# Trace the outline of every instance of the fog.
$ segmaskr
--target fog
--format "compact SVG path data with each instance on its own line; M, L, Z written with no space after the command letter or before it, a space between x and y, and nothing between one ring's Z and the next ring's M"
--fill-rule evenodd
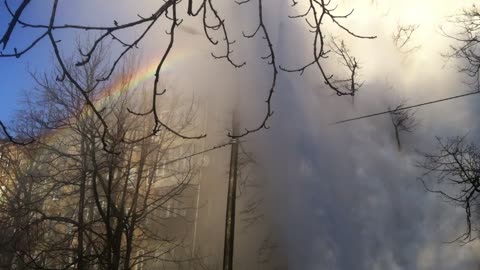
M397 104L403 99L413 104L470 91L456 72L456 63L441 57L441 53L447 52L452 41L441 35L440 26L447 30L453 29L445 21L446 16L458 13L459 3L451 5L445 1L441 3L383 1L369 5L364 1L355 1L355 12L351 18L351 30L363 34L378 35L376 40L350 40L350 45L364 68L361 72L365 82L352 104L348 98L336 97L322 84L319 73L312 72L301 77L282 72L275 104L276 114L271 124L272 128L258 137L254 148L261 157L270 179L271 210L282 230L287 249L290 269L473 269L478 267L478 245L474 243L463 246L457 243L446 244L464 231L464 212L426 191L418 178L423 172L414 165L420 158L415 150L432 150L435 136L461 135L477 128L474 109L471 105L477 97L453 101L418 109L416 115L421 122L417 130L403 138L406 150L398 152L394 141L393 130L388 114L347 123L332 125L336 121L386 110L388 105ZM419 31L413 35L412 42L422 47L406 55L396 50L391 37L396 24L419 24ZM282 34L288 33L280 58L292 63L297 57L291 49L297 39L290 36L297 26L293 26ZM346 6L352 3L344 0Z
M313 68L303 74L280 72L272 104L274 113L268 122L268 128L241 139L258 160L267 185L265 195L270 218L290 269L476 269L480 264L478 242L463 245L448 242L458 237L464 230L464 212L425 190L418 178L423 171L415 166L420 157L416 152L434 149L434 137L470 134L470 138L478 137L477 109L479 98L475 96L418 108L415 114L420 123L414 133L402 134L403 152L397 150L389 114L340 124L332 123L345 119L382 111L403 101L413 104L464 93L469 90L462 75L457 73L457 62L442 57L453 41L441 34L441 26L446 32L455 30L447 19L475 1L393 1L344 0L339 2L339 9L348 12L352 6L355 10L345 25L357 34L378 36L375 40L356 39L331 26L326 26L335 37L345 40L362 67L360 74L364 84L355 97L338 97L324 84L319 71ZM213 60L209 53L216 50L205 41L197 18L184 18L184 29L180 28L177 43L162 79L168 85L166 97L182 91L205 103L210 115L206 146L212 146L226 141L232 112L235 108L240 115L242 128L255 128L261 121L266 111L265 102L271 77L271 67L261 58L266 52L265 41L260 38L244 40L239 30L231 31L237 41L232 58L239 62L246 61L246 66L238 70L222 60ZM283 66L296 67L308 61L312 42L304 21L287 18L294 10L287 1L270 0L265 2L266 20L276 47L278 63ZM229 27L239 26L247 32L254 30L256 22L255 7L253 3L238 11L225 4L220 11L230 15ZM116 6L123 15L116 17L98 14L109 9L104 1L90 16L99 22L126 21L133 15L147 13L150 6L135 7L139 10L131 13L131 2ZM161 56L166 43L165 35L153 35L144 40L137 55L146 63ZM392 37L397 25L419 25L410 41L415 50L404 54L395 47ZM342 73L342 66L334 59L328 59L329 73ZM70 6L63 20L75 21L79 18ZM88 4L75 6L76 13L83 15ZM150 87L153 81L146 80L143 86ZM300 3L296 9L300 13L303 9ZM112 53L120 48L112 47ZM158 27L157 32L166 30Z

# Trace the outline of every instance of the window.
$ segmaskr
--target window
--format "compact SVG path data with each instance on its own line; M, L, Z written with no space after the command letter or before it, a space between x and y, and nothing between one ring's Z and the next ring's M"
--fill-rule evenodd
M155 179L161 178L165 177L166 172L166 168L165 161L160 164L159 165L156 170L155 177Z
M180 207L178 210L178 215L183 216L181 217L185 217L187 215L187 211L186 207Z
M143 260L144 258L143 259L144 251L142 250L138 250L137 253L137 264L135 266L135 270L141 270L145 269L143 268L144 264Z
M180 216L184 217L186 216L186 212L187 210L184 206L182 201L178 200L174 200L174 208L175 216Z
M155 178L156 181L160 180L162 178L166 177L167 173L167 164L169 161L170 156L168 150L160 154L160 158L158 164L156 165Z
M146 213L143 219L144 225L147 226L148 226L150 222L149 221L152 215L151 214L151 205L147 205L147 209L146 207L145 212Z
M179 172L181 173L187 171L189 168L189 164L191 160L191 156L194 152L194 144L185 144L175 149L176 155L176 157L178 160L175 165L175 169Z
M167 252L164 250L159 250L157 249L155 253L156 258L157 258L163 261L166 260L167 260Z
M137 177L138 169L136 168L131 168L128 175L128 183L129 187L134 187L137 180L136 177Z
M58 201L59 199L59 193L58 189L54 189L53 191L52 189L52 201Z
M171 211L173 211L172 208L173 208L172 205L172 203L173 205L172 200L169 200L167 203L167 205L165 217L168 218L173 214L175 214Z
M105 200L101 199L100 200L100 207L103 209L101 210L105 209L106 211L107 203Z
M163 216L167 218L172 217L182 216L185 217L187 213L187 209L184 207L182 202L176 199L171 199L166 203L165 216Z
M90 216L90 209L87 207L85 207L83 211L84 219L88 220Z
M167 218L174 217L175 215L175 209L174 202L176 202L172 199L167 200L162 206L157 209L159 212L158 216L161 218Z
M0 176L4 176L7 175L7 170L9 166L9 160L5 158L4 159L1 153L0 154Z
M188 149L188 145L187 147L181 146L179 149L179 158L181 158L181 160L180 160L177 168L179 171L183 171L187 169L189 152Z
M2 162L4 167L7 168L8 168L9 164L9 160L8 159L3 157L2 153L0 151L0 162Z

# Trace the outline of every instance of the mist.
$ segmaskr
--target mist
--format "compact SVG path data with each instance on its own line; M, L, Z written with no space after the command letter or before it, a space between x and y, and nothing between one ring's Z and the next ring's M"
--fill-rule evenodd
M346 119L383 111L402 102L410 105L469 92L463 75L457 72L459 63L444 57L453 41L442 33L456 30L448 21L448 16L454 15L475 1L375 1L340 0L338 10L351 11L346 7L355 7L345 26L362 35L375 35L376 39L371 40L354 38L335 28L327 28L336 39L344 40L361 65L360 75L363 85L354 97L339 97L324 84L324 80L316 69L308 69L304 74L279 72L272 103L274 113L267 123L268 127L241 139L242 144L252 153L259 165L256 170L266 187L263 192L269 227L274 233L289 269L359 269L477 269L480 265L478 254L480 247L476 241L462 246L459 242L449 243L465 231L464 209L456 207L427 191L418 179L424 171L416 166L420 158L418 152L435 149L435 136L443 137L468 134L472 138L478 138L478 97L474 96L419 108L415 114L420 124L414 132L402 135L403 150L398 151L389 114L338 124L333 123ZM242 39L242 31L231 32L236 41L233 54L235 61L247 63L245 67L235 68L225 61L211 58L210 52L218 50L209 45L202 33L199 18L185 16L182 28L178 32L177 41L161 79L166 90L165 99L179 95L200 102L200 112L209 118L203 130L208 136L202 143L208 148L228 141L233 111L238 114L242 130L256 127L264 117L272 71L266 60L260 59L267 52L263 38ZM288 18L291 2L270 0L264 4L267 11L266 22L276 46L278 65L295 68L308 61L312 41L303 20ZM131 14L145 14L157 1L139 7L127 1L107 14L103 14L111 1L104 1L90 16L99 22L130 20ZM163 27L156 29L161 35L149 37L142 42L138 55L138 64L159 60L167 43ZM256 6L246 6L234 14L231 4L225 4L220 11L233 20L227 22L227 26L239 25L248 33L256 29ZM224 181L216 178L212 197L202 200L215 202L217 213L211 215L212 228L223 228L222 190L226 187ZM396 28L402 25L418 25L409 42L412 50L404 53L396 47L392 37ZM69 8L60 21L77 22L84 18L75 14L84 14L90 3ZM222 149L209 158L219 161L216 173L227 173L228 149ZM328 61L329 73L342 74L345 67L333 56ZM73 44L63 44L66 53L73 51ZM154 79L143 82L142 87L149 89ZM295 9L300 13L305 9L300 3ZM110 51L117 52L122 48L113 46ZM113 18L109 14L123 14Z
M353 102L348 98L337 97L324 86L316 73L308 73L301 76L281 73L274 107L276 112L269 130L253 139L252 148L261 159L269 178L270 210L282 232L282 240L287 249L289 269L475 269L478 265L478 244L447 243L457 238L465 229L463 209L454 207L435 195L427 192L418 178L423 171L415 166L420 158L416 151L428 151L434 147L434 136L447 136L462 135L478 128L472 103L478 102L478 98L459 100L418 109L415 116L420 120L419 128L404 138L406 150L397 152L389 114L336 125L336 121L386 110L388 106L406 100L409 105L470 91L457 71L457 63L440 56L448 51L451 40L442 35L440 28L451 29L446 20L463 4L439 3L398 3L394 1L372 2L370 6L364 1L354 1L355 11L351 18L351 30L357 33L378 35L375 41L350 39L348 43L364 68L361 72L365 82ZM392 38L394 25L403 23L419 25L419 31L413 35L411 42L419 45L419 49L407 54L396 51ZM305 40L296 36L298 26L290 24L283 33L290 33L283 40L280 58L289 64L299 60L295 48L310 45L298 43ZM348 7L351 1L344 1Z

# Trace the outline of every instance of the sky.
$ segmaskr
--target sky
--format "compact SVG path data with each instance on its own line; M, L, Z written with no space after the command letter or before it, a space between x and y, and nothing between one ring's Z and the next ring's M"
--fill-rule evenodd
M35 66L44 67L46 59L44 56L45 46L40 46L44 48L36 48L28 55L28 59L24 58L20 59L2 58L0 65L0 74L2 74L0 82L0 87L1 91L0 98L0 120L7 121L13 117L16 109L20 106L20 102L22 98L22 91L30 88L34 86L30 76L27 71L30 65L34 64ZM9 16L7 11L3 6L0 10L0 27L2 30L6 28L9 22ZM24 44L29 40L27 35L22 35L21 33L15 32L15 41L18 41L18 44ZM31 9L27 9L26 12L29 17L36 18L36 13ZM35 3L34 7L39 7Z
M358 33L377 36L376 40L358 40L347 36L334 27L328 28L333 35L344 38L361 65L361 78L366 81L353 102L347 97L338 97L324 86L318 71L310 70L303 75L280 73L273 103L275 113L269 123L270 129L248 137L247 144L259 159L269 180L268 198L271 214L281 232L281 240L288 253L289 269L477 269L480 264L478 242L463 245L446 243L459 235L464 228L462 209L452 206L434 194L426 192L419 180L422 170L415 166L419 159L418 152L434 150L434 136L447 137L469 133L469 138L478 138L479 131L476 119L480 97L474 96L417 109L416 116L420 123L416 131L402 137L404 151L397 152L390 120L387 115L336 125L330 124L336 121L385 110L389 106L403 100L413 104L464 93L469 91L457 69L458 62L442 57L453 41L441 34L440 27L454 31L446 18L472 5L475 1L401 0L331 0L339 4L339 10L355 9L346 26ZM249 64L248 69L236 70L221 62L208 60L211 49L201 37L186 32L180 38L181 43L176 52L179 60L172 64L172 82L225 105L224 110L231 110L232 99L240 105L243 126L249 127L258 122L259 114L263 113L270 73L268 67L258 59L266 50L261 40L240 42L233 57L240 59L245 58ZM23 91L34 86L27 71L41 72L50 69L50 51L42 44L22 59L0 59L0 120L13 120L15 110L19 109ZM295 12L287 2L266 1L268 15L265 19L272 29L272 39L277 41L278 60L280 64L298 65L306 59L311 45L304 21L286 19ZM108 0L95 9L90 9L92 1L77 2L63 9L61 20L101 22L121 21L147 12L153 0L144 5L132 5L129 0L118 2L118 13L107 12ZM393 31L400 25L414 24L419 26L411 41L418 49L408 54L399 52L392 42ZM156 37L142 43L140 53L143 60L159 56L158 47L163 41ZM232 25L254 28L247 8L232 15ZM27 16L33 20L40 20L42 7L36 6ZM0 9L0 27L5 27L5 10ZM191 19L184 22L194 30L199 22ZM333 61L329 69L335 71L342 67ZM21 42L28 36L19 34L15 39ZM300 1L297 12L304 7ZM224 12L231 12L226 6Z
M265 165L271 181L271 210L278 219L288 247L290 269L478 269L478 246L476 242L463 246L458 243L446 244L461 234L464 227L464 212L425 190L418 178L424 172L415 165L420 159L417 151L431 151L434 147L434 136L455 136L469 133L470 140L478 136L478 125L475 117L479 98L475 96L418 109L415 114L420 123L416 131L403 137L404 151L397 152L389 116L385 115L338 125L330 125L336 121L382 111L401 100L413 104L467 92L471 90L462 82L465 78L457 73L457 62L444 60L440 54L447 52L452 41L441 35L439 28L452 29L445 21L445 17L453 14L463 7L467 7L472 3L444 1L344 1L344 6L355 5L355 12L351 18L351 28L362 34L373 34L379 36L375 41L354 41L349 44L363 67L362 74L365 83L352 104L350 99L336 97L318 82L319 73L313 72L302 75L281 74L275 105L276 115L269 131L253 145ZM422 47L408 56L398 52L392 42L393 30L399 24L419 24L418 32L411 41ZM298 48L303 33L293 25L286 28L285 48L278 61L289 63L297 61L298 57L290 48Z

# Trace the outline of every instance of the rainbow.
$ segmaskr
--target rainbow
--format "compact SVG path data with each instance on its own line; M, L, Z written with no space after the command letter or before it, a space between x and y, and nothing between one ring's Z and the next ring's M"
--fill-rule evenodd
M94 105L98 108L102 106L108 99L117 97L124 93L135 90L144 83L148 81L153 79L160 60L156 59L129 73L117 78L114 77L113 81L110 86L108 86L97 94L93 101ZM193 55L193 50L185 51L177 51L170 53L162 67L161 72L163 74L173 71L177 66ZM42 137L48 141L52 140L56 136L63 134L63 133L67 129L51 130L42 136ZM77 116L91 112L91 107L85 106L77 115ZM128 77L128 88L124 84ZM73 116L68 120L73 120Z
M130 91L136 89L142 84L149 80L154 78L155 72L160 61L156 59L156 60L149 63L136 70L130 74L126 74L122 77L115 79L112 85L100 92L94 101L95 105L99 105L107 98L114 96L119 96L121 93ZM191 50L187 51L183 51L172 54L172 53L168 56L162 68L161 73L165 74L174 70L174 68L184 61L193 54ZM130 77L128 83L129 83L128 87L125 87L124 82L125 77ZM152 82L153 85L153 79Z

